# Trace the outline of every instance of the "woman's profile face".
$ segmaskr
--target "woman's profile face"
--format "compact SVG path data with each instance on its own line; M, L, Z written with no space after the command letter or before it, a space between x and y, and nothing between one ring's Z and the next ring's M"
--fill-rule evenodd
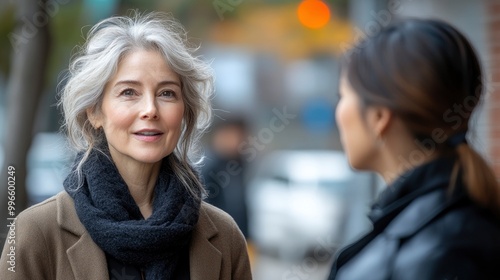
M111 77L104 89L101 110L93 115L91 119L94 126L99 126L103 128L109 147L111 155L115 163L135 161L142 163L157 163L172 152L176 146L180 136L184 110L184 105L179 75L172 71L161 54L155 51L135 50L124 56L119 63L115 75Z
M351 86L345 74L340 77L340 100L336 109L336 119L340 134L341 141L351 166L356 169L371 169L370 166L374 158L375 148L375 140L373 131L369 127L369 120L371 113L369 110L364 115L361 109L360 100L357 94Z

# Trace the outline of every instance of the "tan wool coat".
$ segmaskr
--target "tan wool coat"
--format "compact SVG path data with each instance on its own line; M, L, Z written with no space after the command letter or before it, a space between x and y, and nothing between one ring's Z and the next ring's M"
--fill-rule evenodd
M0 260L0 279L32 280L108 280L109 276L105 254L94 242L78 218L72 198L64 191L55 196L20 213L17 218L14 231L15 235L15 244L5 244ZM194 230L189 251L190 276L192 280L201 280L232 279L243 280L252 279L245 239L233 219L224 212L208 204L203 201L200 211L199 220ZM10 249L15 245L15 273L8 270L12 263L8 264Z

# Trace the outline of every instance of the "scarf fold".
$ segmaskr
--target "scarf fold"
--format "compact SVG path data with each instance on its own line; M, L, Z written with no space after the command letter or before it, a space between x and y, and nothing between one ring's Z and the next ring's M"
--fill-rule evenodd
M201 201L190 194L177 177L170 170L167 157L163 159L154 192L153 205L153 214L145 221L128 188L111 159L110 155L100 151L93 150L83 165L82 170L84 181L83 186L77 189L78 183L78 178L75 170L64 180L64 188L73 199L78 217L89 233L94 242L106 253L123 263L140 267L145 273L145 280L170 278L175 272L182 250L188 250L191 234L198 220L200 205ZM76 157L76 163L83 157L82 153Z

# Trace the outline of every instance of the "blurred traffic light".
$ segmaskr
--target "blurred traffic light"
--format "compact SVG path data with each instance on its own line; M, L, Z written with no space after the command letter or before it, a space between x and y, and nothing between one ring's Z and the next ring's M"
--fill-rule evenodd
M301 23L305 26L309 28L316 29L320 28L324 26L329 22L330 18L330 10L328 6L322 1L318 0L303 0L299 5L297 11L298 18Z

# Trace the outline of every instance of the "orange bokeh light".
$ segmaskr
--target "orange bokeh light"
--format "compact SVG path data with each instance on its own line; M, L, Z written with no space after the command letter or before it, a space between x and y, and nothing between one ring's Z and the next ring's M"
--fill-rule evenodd
M328 6L323 2L319 0L305 0L300 3L297 11L298 17L300 22L305 26L313 29L317 29L322 27L326 25L330 19L330 11Z

